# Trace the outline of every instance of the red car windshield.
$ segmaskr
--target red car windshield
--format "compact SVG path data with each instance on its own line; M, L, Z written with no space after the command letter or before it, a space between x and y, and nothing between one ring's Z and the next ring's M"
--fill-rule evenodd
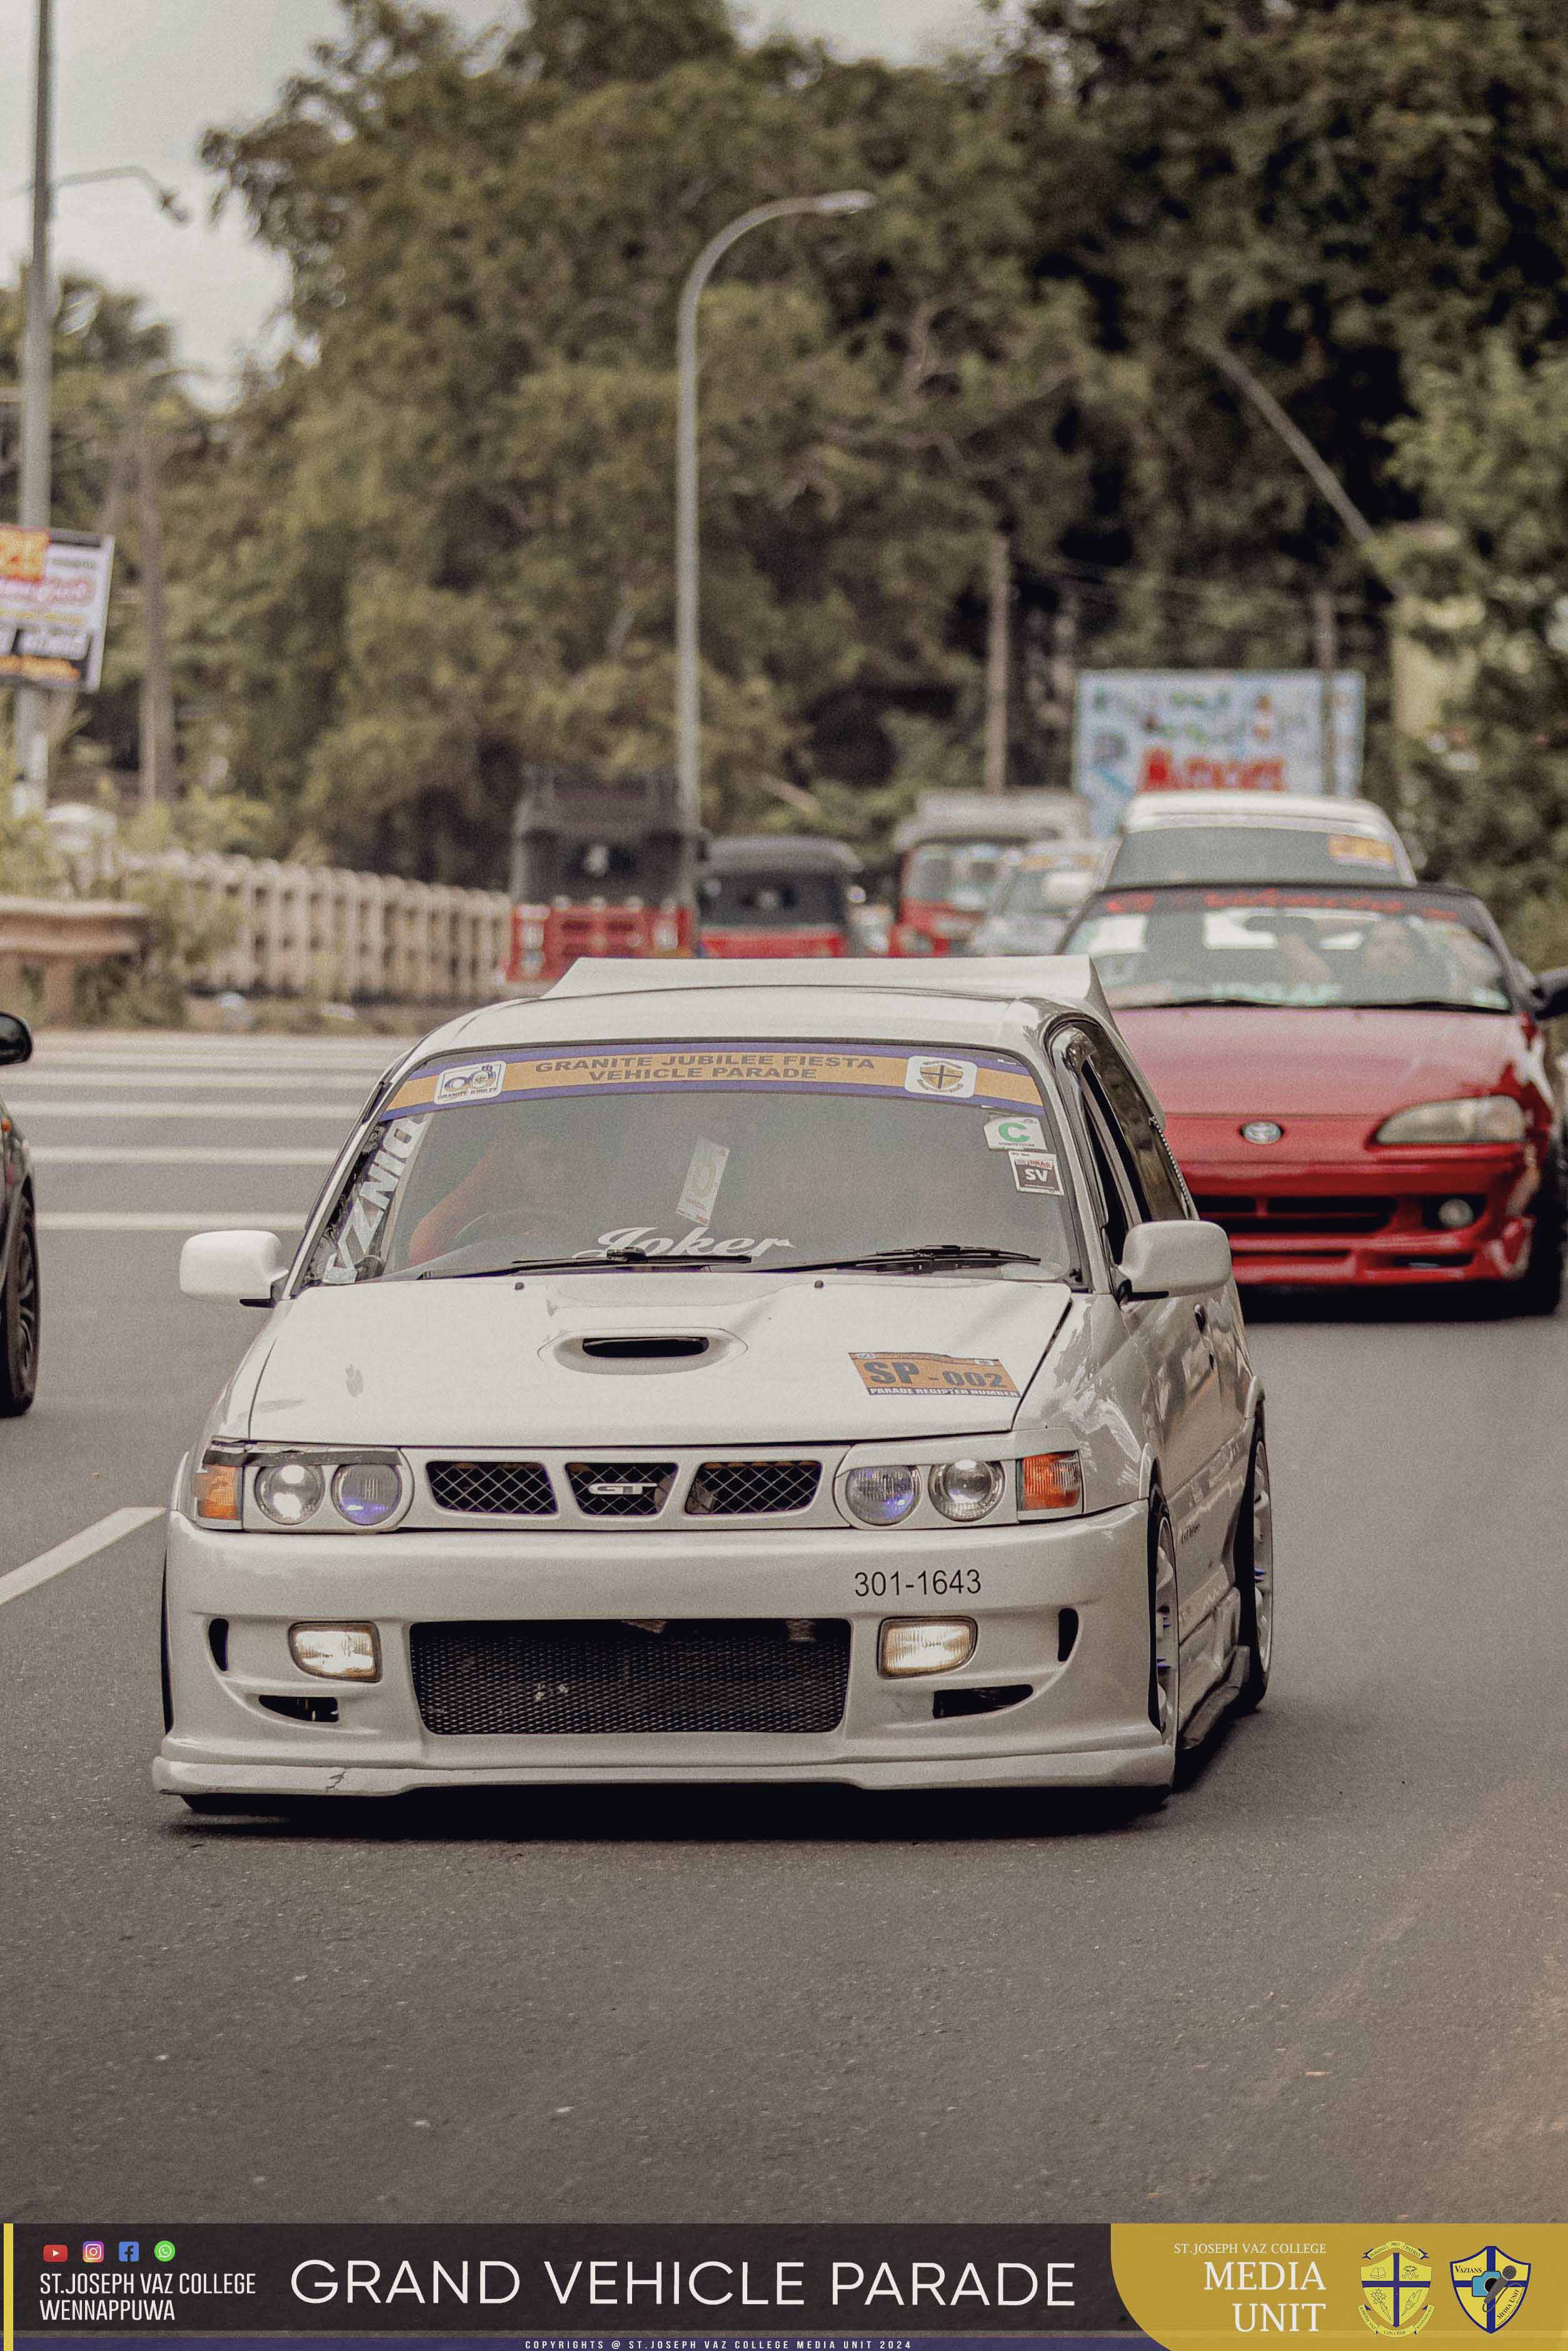
M1497 1013L1513 1008L1507 971L1478 910L1409 890L1380 895L1309 890L1190 889L1106 893L1087 907L1062 944L1062 951L1091 956L1113 1007L1128 1008L1181 1004L1250 1004L1287 1007L1426 1008Z

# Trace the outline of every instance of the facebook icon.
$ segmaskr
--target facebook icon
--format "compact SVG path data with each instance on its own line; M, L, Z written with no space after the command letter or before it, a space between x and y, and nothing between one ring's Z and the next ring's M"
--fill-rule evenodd
M138 2240L120 2241L118 2247L118 2259L122 2263L134 2263L140 2259L140 2244Z

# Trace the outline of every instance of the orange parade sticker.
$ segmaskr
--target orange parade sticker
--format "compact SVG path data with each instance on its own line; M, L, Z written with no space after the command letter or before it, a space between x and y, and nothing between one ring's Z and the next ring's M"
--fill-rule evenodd
M868 1393L887 1395L1019 1395L1017 1386L999 1359L962 1357L921 1352L905 1353L852 1353L851 1358Z
M1334 862L1393 866L1396 861L1392 846L1385 841L1368 836L1348 835L1330 835L1327 840L1328 854Z
M40 582L44 577L50 536L47 529L0 525L0 579Z

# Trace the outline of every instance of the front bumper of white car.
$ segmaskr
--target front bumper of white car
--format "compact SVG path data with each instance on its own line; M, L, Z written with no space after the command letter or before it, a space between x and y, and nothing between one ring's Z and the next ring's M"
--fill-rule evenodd
M154 1765L154 1783L168 1793L247 1796L390 1795L440 1787L648 1782L847 1783L863 1788L1164 1785L1172 1778L1172 1750L1150 1723L1147 1512L1137 1505L1068 1520L949 1531L705 1530L699 1540L618 1527L591 1532L413 1530L358 1536L211 1531L177 1513L171 1519L165 1606L172 1721ZM888 1618L956 1616L975 1623L975 1654L956 1671L902 1680L879 1673L879 1630ZM363 1683L314 1678L293 1662L290 1627L339 1623L375 1626L381 1678ZM734 1728L737 1701L756 1727Z

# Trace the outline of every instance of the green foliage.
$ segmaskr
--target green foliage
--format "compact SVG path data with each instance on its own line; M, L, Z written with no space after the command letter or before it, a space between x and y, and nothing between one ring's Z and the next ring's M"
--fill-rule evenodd
M40 818L32 815L16 816L6 813L0 805L0 896L52 897L69 894L69 877L67 868L53 848L47 830Z

